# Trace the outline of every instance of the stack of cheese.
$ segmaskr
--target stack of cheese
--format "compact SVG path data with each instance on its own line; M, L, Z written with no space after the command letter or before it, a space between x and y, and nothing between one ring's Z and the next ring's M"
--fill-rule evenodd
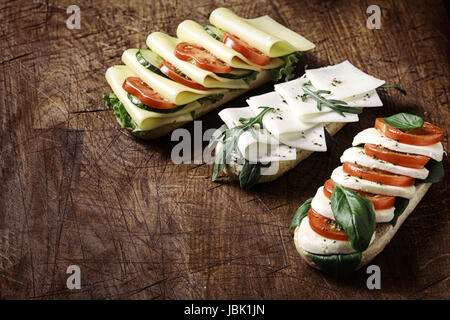
M245 159L255 162L294 160L296 155L295 149L315 151L326 151L324 125L333 122L355 122L359 119L357 114L347 112L342 115L326 106L322 106L321 111L317 106L317 101L309 97L302 99L304 84L309 82L308 87L311 91L326 90L332 92L328 94L322 94L322 98L346 101L350 107L374 107L383 105L375 89L386 83L382 80L377 79L363 72L346 60L342 63L322 68L306 70L304 76L291 81L275 85L275 91L247 99L248 107L240 108L231 108L222 110L219 115L228 127L232 128L242 123L238 119L253 117L261 112L260 107L270 107L274 109L263 117L263 129L258 127L254 128L252 133L242 134L239 139L238 146L240 152Z
M177 38L158 32L151 33L148 37L146 43L150 50L127 49L122 56L122 60L125 65L114 66L109 68L106 73L106 78L113 91L137 126L137 131L148 131L163 126L175 123L183 123L189 121L219 105L254 87L270 80L270 74L268 70L278 68L285 64L283 57L296 52L309 50L314 48L314 44L293 31L283 26L267 16L260 17L255 19L245 19L238 16L228 9L220 8L213 11L210 17L210 21L218 31L231 33L271 58L266 65L261 66L251 62L240 53L227 46L209 30L191 20L184 21L177 28ZM186 42L204 48L220 60L233 68L231 74L237 74L247 71L259 73L253 78L247 81L239 77L216 73L203 69L191 61L184 61L176 57L174 53L176 46L181 42ZM175 112L159 112L138 107L130 100L128 94L122 87L124 80L129 77L138 77L162 97L169 102L181 107ZM167 62L174 66L179 74L204 87L204 90L198 90L175 81L159 73L159 69L163 61ZM199 99L218 94L224 95L217 101L204 103ZM141 53L146 59L143 63Z

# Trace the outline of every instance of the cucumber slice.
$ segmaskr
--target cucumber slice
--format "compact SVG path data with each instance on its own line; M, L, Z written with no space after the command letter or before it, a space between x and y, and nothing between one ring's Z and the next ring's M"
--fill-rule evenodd
M245 78L250 75L254 72L253 70L241 69L235 68L229 73L215 73L219 76L224 78L233 79L240 79Z
M159 70L158 66L159 67L163 61L163 59L158 55L152 51L150 50L145 49L141 49L136 52L136 57L139 63L149 70L151 71L167 78L167 76Z
M211 25L208 25L204 27L205 31L210 35L217 40L222 42L222 39L225 32L222 30L216 27Z
M144 104L137 98L132 95L128 93L127 95L129 100L135 105L139 108L143 109L144 110L150 111L158 113L168 114L169 113L173 113L178 111L182 109L186 106L186 104L184 105L177 106L173 108L169 109L160 109L151 107Z

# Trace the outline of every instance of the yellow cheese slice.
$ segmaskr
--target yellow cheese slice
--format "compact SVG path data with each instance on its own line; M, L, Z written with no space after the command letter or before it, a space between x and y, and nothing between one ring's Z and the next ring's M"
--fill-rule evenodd
M235 35L244 41L248 43L270 57L278 57L287 55L296 51L304 51L314 48L314 44L287 28L278 23L269 17L265 16L254 19L243 19L227 8L218 8L212 12L209 19L212 24Z
M145 82L167 100L178 105L186 104L208 95L226 92L226 89L199 90L193 89L166 78L159 75L149 70L139 63L136 57L137 49L127 49L122 56L122 61L136 74Z
M122 65L109 67L106 73L106 78L113 91L122 103L129 114L141 130L151 130L167 124L179 122L185 122L193 120L192 116L190 112L201 106L200 103L196 102L191 103L181 110L171 114L163 114L142 109L134 105L128 98L127 93L122 87L123 81L128 77L138 76L129 67Z
M176 38L170 36L160 32L154 32L149 35L146 42L148 47L163 58L169 62L194 81L208 88L217 88L240 89L246 89L249 87L247 83L241 79L229 79L217 76L215 73L201 69L192 63L178 59L174 54L175 47L180 41Z
M260 66L251 62L241 54L226 46L221 42L215 39L204 30L203 26L191 20L187 20L178 25L177 31L177 36L180 40L200 46L213 53L218 58L234 68L246 69L251 70L259 71L262 69L271 69L279 67L284 64L284 60L277 58L273 58L266 66Z

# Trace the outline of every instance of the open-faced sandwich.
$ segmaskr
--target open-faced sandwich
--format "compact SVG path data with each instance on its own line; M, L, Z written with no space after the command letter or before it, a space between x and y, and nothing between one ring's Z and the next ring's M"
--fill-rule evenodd
M343 164L332 172L331 177L317 191L314 197L307 200L297 211L291 223L289 230L295 229L294 240L296 248L307 263L313 267L336 276L344 276L368 263L378 255L390 241L405 220L411 213L433 183L440 181L444 175L442 163L444 151L440 141L443 137L443 130L415 115L403 113L389 117L376 119L375 127L364 130L354 137L353 146L345 151L340 159Z
M358 121L362 108L383 106L376 89L390 87L383 81L365 73L354 66L348 60L338 64L322 68L305 70L305 74L297 79L275 85L275 91L247 99L248 107L223 109L219 114L225 124L213 134L210 145L217 143L215 153L215 164L212 178L214 182L220 170L226 172L232 179L239 180L241 187L247 189L258 183L272 181L291 169L315 151L327 151L327 137L335 134L345 123Z
M158 32L150 33L146 42L149 49L127 49L122 56L123 65L110 67L106 73L106 78L114 93L104 96L105 104L113 110L121 126L140 138L151 139L159 137L188 122L193 120L251 89L272 80L289 79L294 69L293 64L298 61L298 53L315 48L313 43L267 16L251 19L241 18L227 8L218 8L211 13L210 18L211 25L203 26L191 20L184 21L177 27L177 38Z

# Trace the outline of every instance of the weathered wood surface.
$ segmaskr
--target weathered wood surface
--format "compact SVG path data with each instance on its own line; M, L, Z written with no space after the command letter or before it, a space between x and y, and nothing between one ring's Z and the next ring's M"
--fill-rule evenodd
M347 298L449 298L449 179L434 186L383 253L374 261L382 270L382 289L371 291L366 288L366 274L362 269L350 280L338 281L307 267L296 252L287 227L296 208L326 180L357 132L372 125L377 116L406 111L422 114L430 121L450 131L449 89L449 20L442 1L376 1L382 10L382 29L373 31L366 28L368 1L206 1L81 1L81 30L68 30L66 8L75 1L2 1L0 8L1 33L0 37L0 166L0 298L63 299L92 298L111 299L254 298L258 299ZM336 136L340 143L329 155L316 153L278 181L244 192L234 183L217 184L210 181L211 165L173 165L170 159L172 143L168 137L152 142L141 142L119 129L111 112L105 109L100 95L110 91L103 76L107 67L119 63L122 50L143 45L149 32L158 30L174 34L177 24L188 18L205 24L210 11L222 4L247 17L268 14L316 43L318 47L303 58L312 68L348 59L371 74L407 89L407 97L392 91L381 94L386 107L364 111L360 122L348 125ZM73 264L81 267L82 289L69 291L66 287L66 268ZM217 112L202 118L204 129L219 126ZM243 105L244 98L227 105ZM449 151L448 134L442 142ZM270 84L257 92L271 90ZM444 166L450 167L447 157Z

